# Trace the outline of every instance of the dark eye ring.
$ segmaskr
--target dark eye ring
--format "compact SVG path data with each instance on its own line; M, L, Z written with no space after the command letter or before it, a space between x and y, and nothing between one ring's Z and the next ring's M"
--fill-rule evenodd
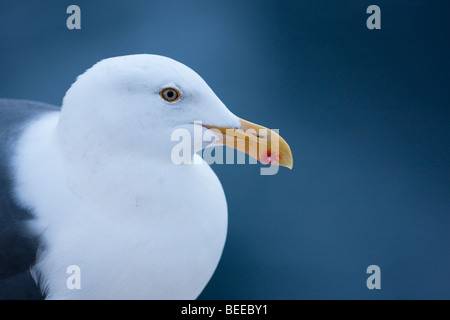
M180 97L180 92L175 88L169 87L161 90L159 94L165 101L169 102L173 102L177 101Z

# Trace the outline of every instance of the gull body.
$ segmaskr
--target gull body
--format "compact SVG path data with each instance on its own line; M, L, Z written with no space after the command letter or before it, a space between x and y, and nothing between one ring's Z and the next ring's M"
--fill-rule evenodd
M7 162L8 174L1 177L11 186L11 206L8 212L25 210L29 218L20 220L23 239L33 239L37 244L31 245L26 241L29 250L36 248L34 259L30 259L29 272L44 298L51 299L195 299L207 284L220 260L227 233L227 204L221 184L209 165L200 159L194 159L193 164L176 165L171 159L174 141L170 137L174 130L182 128L193 134L199 120L206 124L201 127L202 132L210 128L240 129L243 121L230 112L201 77L183 64L162 56L144 54L118 57L102 60L80 76L66 93L61 108L40 105L39 111L21 122L20 129L5 131L4 140L11 152ZM18 110L29 108L29 104L13 101ZM77 273L77 287L72 286L74 269ZM192 157L200 157L194 153L206 146L192 149Z

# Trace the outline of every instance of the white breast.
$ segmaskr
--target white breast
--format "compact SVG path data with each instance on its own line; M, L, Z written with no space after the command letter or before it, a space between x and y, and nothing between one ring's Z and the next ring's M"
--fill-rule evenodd
M226 237L227 221L226 201L219 180L207 164L175 166L171 163L154 163L150 160L129 155L116 156L88 168L73 164L61 154L54 133L59 114L55 113L41 119L28 128L20 142L15 159L16 177L16 195L24 206L33 210L38 219L31 227L41 231L44 245L33 270L38 275L49 299L194 299L200 294L212 275L220 258ZM81 273L81 289L68 289L67 284L67 268L72 265L79 266Z

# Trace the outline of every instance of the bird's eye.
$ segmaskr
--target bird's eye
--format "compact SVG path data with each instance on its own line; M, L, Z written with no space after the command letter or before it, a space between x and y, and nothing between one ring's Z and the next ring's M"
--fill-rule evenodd
M165 101L169 102L173 102L177 101L180 97L180 93L177 89L169 87L170 88L165 88L160 91L160 95Z

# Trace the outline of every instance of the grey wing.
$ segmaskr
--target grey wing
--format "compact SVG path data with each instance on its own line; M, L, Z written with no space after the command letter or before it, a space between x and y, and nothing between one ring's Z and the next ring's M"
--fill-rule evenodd
M31 234L24 224L33 217L27 210L19 206L13 196L13 183L11 162L14 148L21 134L29 122L47 112L58 111L59 107L47 104L30 101L6 99L0 99L0 300L9 299L44 299L43 295L28 271L34 263L40 243L39 236Z

